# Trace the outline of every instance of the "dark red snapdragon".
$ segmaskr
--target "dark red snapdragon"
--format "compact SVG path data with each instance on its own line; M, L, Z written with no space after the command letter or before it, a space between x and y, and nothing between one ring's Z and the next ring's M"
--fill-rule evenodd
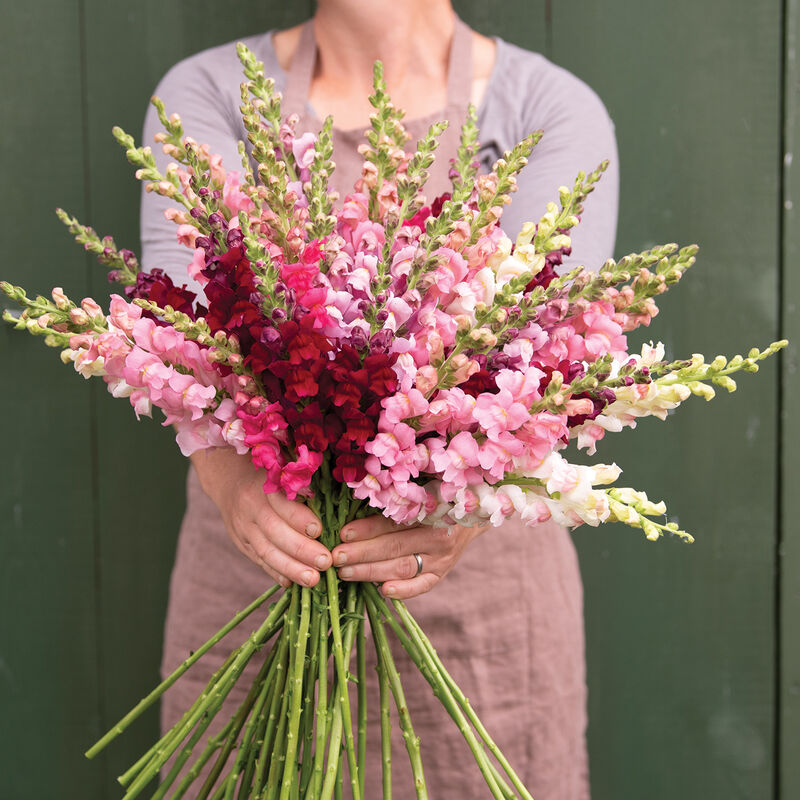
M185 285L176 287L170 277L162 269L156 268L148 272L138 272L136 278L136 283L125 287L125 295L131 299L139 298L148 300L163 308L168 306L195 319L206 312L205 308L199 304L195 307L196 293L187 289ZM160 324L165 324L148 312L144 312L146 316L156 320Z

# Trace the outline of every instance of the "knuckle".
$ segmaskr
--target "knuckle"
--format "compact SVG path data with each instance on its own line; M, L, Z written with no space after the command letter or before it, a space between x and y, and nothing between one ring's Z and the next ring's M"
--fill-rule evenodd
M265 506L259 509L255 517L255 521L258 528L266 534L273 528L277 516L269 506Z
M289 546L289 554L294 558L300 561L306 562L310 562L312 556L307 541L293 536Z
M390 558L398 558L403 555L404 544L400 538L395 536L389 539L388 546Z
M451 543L452 539L450 528L437 527L431 529L432 533L432 540L441 547L447 546Z

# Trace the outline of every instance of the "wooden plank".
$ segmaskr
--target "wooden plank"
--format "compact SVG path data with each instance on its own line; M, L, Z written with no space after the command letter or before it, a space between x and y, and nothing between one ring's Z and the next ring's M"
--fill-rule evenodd
M58 353L4 323L0 335L0 361L5 378L0 399L0 415L4 421L0 482L0 695L0 771L3 797L62 797L74 791L84 797L98 796L101 773L83 757L83 749L99 734L95 600L91 400L87 385L59 362ZM34 2L25 5L3 4L0 14L0 69L5 87L0 98L0 156L7 189L0 196L0 213L9 225L1 276L39 293L61 284L69 295L80 299L89 292L83 256L55 217L54 207L61 204L77 214L84 214L82 87L80 63L81 39L78 2Z
M718 398L711 406L695 399L664 425L648 420L633 435L617 436L598 450L604 460L614 458L626 471L622 479L665 499L682 526L697 533L697 543L689 548L666 542L651 547L629 530L580 530L576 535L585 576L590 696L590 746L593 792L595 797L767 798L773 792L775 526L777 365L772 362L757 377L743 376L736 396ZM553 3L553 51L556 61L578 74L600 93L616 123L620 149L622 188L618 253L639 250L661 241L699 242L703 247L695 271L661 303L663 314L635 339L664 339L669 354L735 352L777 338L779 107L781 2L763 2L640 4L617 2L582 2L579 12L568 4Z
M545 53L547 48L546 7L550 4L545 0L507 0L500 7L474 0L454 0L453 6L457 14L470 26L486 36L497 36L507 41L529 50Z
M109 726L157 682L168 585L177 533L185 502L185 463L169 430L162 430L156 420L137 423L130 408L107 395L100 385L97 404L98 456L98 524L100 548L100 646L103 677L103 724ZM172 64L194 52L263 30L294 24L311 14L311 3L283 4L259 0L226 4L204 0L187 5L148 1L132 7L86 0L88 129L91 157L88 166L90 194L89 217L95 227L138 250L139 186L120 148L109 133L116 123L139 139L145 110L158 80ZM153 741L158 729L156 709L130 729L120 744L110 750L106 782L108 798L119 795L113 780ZM93 284L97 295L108 293L100 267L94 267Z
M783 358L781 434L781 491L780 500L781 528L779 613L780 657L778 706L780 715L779 762L779 799L786 800L800 796L800 763L797 758L800 747L800 635L797 624L800 613L800 526L794 504L800 475L800 423L797 417L797 398L800 391L800 273L800 168L800 65L798 61L800 42L800 3L796 0L786 2L784 62L784 167L782 285L782 335L790 339L790 346Z

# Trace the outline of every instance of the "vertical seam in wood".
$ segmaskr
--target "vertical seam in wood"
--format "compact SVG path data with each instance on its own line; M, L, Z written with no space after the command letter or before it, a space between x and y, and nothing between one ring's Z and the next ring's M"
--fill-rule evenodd
M785 400L783 390L783 372L788 364L784 350L779 356L776 391L777 418L775 452L777 473L775 503L776 535L775 548L774 665L774 684L773 707L774 718L773 737L773 800L780 800L781 794L783 763L782 752L783 725L782 720L782 628L783 624L782 603L783 584L782 579L782 556L784 529L782 510L785 493L784 476L782 472ZM786 150L788 138L787 126L789 122L787 114L788 68L789 4L790 0L782 0L780 18L781 29L780 42L779 106L778 225L777 317L777 330L779 338L783 336L785 329L783 294L785 284L786 252L786 232L785 205L787 186Z
M552 18L552 0L545 0L544 9L545 41L545 56L551 61L553 57L553 41Z
M99 529L99 481L97 403L97 387L92 381L89 387L88 412L90 416L89 425L90 493L92 507L90 516L93 551L94 613L96 672L97 677L96 706L100 732L106 728L105 690L102 649L102 565ZM84 212L88 220L92 215L90 147L88 81L88 38L85 0L78 0L80 60L81 102L84 196ZM86 256L86 284L93 293L93 270L92 257ZM105 775L107 785L110 778L108 774L109 764L107 756L102 755L102 770Z

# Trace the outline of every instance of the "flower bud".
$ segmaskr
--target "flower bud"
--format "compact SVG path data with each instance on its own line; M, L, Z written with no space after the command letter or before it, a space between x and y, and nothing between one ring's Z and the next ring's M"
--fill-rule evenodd
M727 364L727 360L723 355L718 355L709 365L712 370L717 371L724 369Z
M70 319L74 325L81 326L85 326L89 324L90 320L88 314L81 308L72 308L69 313Z
M719 386L725 389L729 392L733 392L737 390L737 385L735 381L728 376L719 376L714 379L714 383Z
M51 294L54 302L58 308L63 310L70 307L70 303L63 291L62 287L54 287Z
M691 392L691 393L702 397L708 401L714 398L715 392L713 388L707 384L699 381L692 381L686 385Z
M658 527L649 520L642 518L642 528L648 541L657 541L661 536L661 532Z
M84 298L81 302L81 307L83 310L89 317L94 318L103 316L103 309L91 298Z

